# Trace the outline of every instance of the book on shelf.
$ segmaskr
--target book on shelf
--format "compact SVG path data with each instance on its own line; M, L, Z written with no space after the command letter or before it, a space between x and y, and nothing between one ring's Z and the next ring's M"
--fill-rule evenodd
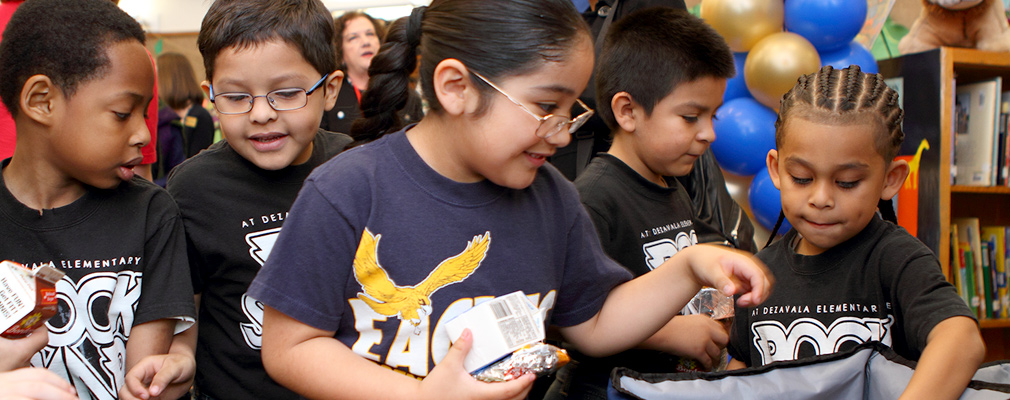
M998 150L995 146L1001 108L1002 78L996 77L988 80L966 84L957 84L955 91L955 104L956 112L962 114L956 116L958 124L955 134L954 157L952 165L956 165L955 185L994 186L996 182L996 168L994 164Z
M982 284L979 293L980 297L984 303L984 313L979 317L992 319L998 312L995 308L998 307L998 300L994 302L994 293L993 288L994 282L990 260L990 242L980 239L980 261L982 274L979 280Z
M963 265L963 254L959 252L959 243L957 232L958 228L956 223L952 223L949 230L950 240L949 238L950 256L948 274L949 274L948 278L957 291L958 295L965 299L962 285L962 279L960 276L960 271Z
M985 299L985 282L982 265L982 252L980 238L980 226L978 218L970 217L963 218L952 218L951 222L957 225L959 239L965 254L966 290L971 300L970 306L979 318L985 318L991 305L987 305Z
M961 275L963 279L963 284L964 298L974 315L978 316L980 309L980 301L977 293L977 289L975 283L975 277L973 265L973 255L970 244L965 241L959 242L959 252L963 255L963 259L961 271Z
M950 269L951 281L959 296L968 305L972 312L977 314L977 303L973 303L975 293L971 279L971 269L966 267L966 255L970 260L970 247L967 242L958 240L958 233L959 229L957 224L951 224L950 230L951 236L950 247L951 245L951 260Z
M993 318L1001 318L1005 319L1010 317L1010 295L1007 284L1008 280L1008 273L1007 269L1010 258L1008 258L1007 247L1010 227L1004 226L983 226L981 229L981 237L983 241L988 242L990 253L990 262L992 269L992 278L994 281L994 307L997 307L998 313L994 313Z
M1000 109L1000 115L996 138L994 146L996 150L995 154L996 182L996 186L1010 186L1010 128L1010 97L1010 91L1005 91L1001 94Z

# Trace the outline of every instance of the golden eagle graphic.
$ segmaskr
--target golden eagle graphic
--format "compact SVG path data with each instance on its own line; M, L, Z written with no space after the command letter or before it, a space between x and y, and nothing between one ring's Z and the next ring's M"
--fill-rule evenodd
M416 328L421 322L421 317L431 313L430 296L440 288L465 280L478 268L485 257L490 244L490 232L475 236L462 252L441 262L423 281L413 286L401 286L392 281L377 260L377 247L382 234L374 235L366 228L363 233L353 263L355 278L362 285L363 291L356 296L370 306L374 312L387 316L396 316L401 320L408 320Z

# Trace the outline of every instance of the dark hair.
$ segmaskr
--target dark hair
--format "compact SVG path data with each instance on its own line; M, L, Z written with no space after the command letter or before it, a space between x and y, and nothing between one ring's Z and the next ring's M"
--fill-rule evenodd
M343 33L349 21L362 17L368 19L372 25L380 45L383 41L385 36L385 30L383 25L380 21L361 11L349 11L334 19L335 47L335 52L337 64L342 68L346 68L343 64L343 52L342 48L343 40Z
M198 105L203 101L203 93L200 86L196 80L195 73L188 59L183 54L172 52L161 53L157 58L157 69L159 97L166 105L174 109L186 108L189 104Z
M421 55L419 74L423 98L428 101L430 112L438 113L443 110L434 94L433 73L437 64L448 58L457 59L470 69L492 80L528 73L540 67L543 62L559 62L565 58L578 40L589 40L589 29L569 0L517 0L490 2L486 0L434 0L428 8L417 7L410 17L401 18L393 23L387 33L386 41L371 62L369 70L369 88L363 95L361 101L362 118L356 120L351 129L352 136L359 142L373 140L385 133L400 129L402 123L396 113L407 103L410 75L417 65L418 45ZM472 76L471 81L481 92L481 110L486 107L492 88Z
M108 70L111 62L107 53L109 45L134 39L142 45L145 41L144 31L134 19L108 0L30 0L19 6L3 32L3 40L0 44L0 97L12 116L18 116L20 93L27 80L33 75L45 75L70 98L81 83L102 77Z
M785 135L784 128L790 117L798 117L807 120L836 125L845 125L868 124L877 127L875 138L875 148L888 164L896 156L904 137L901 127L903 112L899 105L899 94L893 89L888 87L880 74L863 73L857 64L838 71L829 65L823 67L816 73L800 76L796 85L783 96L775 125L776 131L776 147L780 149Z
M198 46L203 57L207 80L212 80L217 56L223 50L234 46L243 49L275 39L280 39L299 50L307 62L321 74L329 74L337 69L334 47L333 23L327 8L318 0L215 0L203 19L198 38Z
M667 7L654 7L636 11L626 16L611 26L597 60L596 73L597 113L612 130L618 126L610 105L613 96L620 92L626 92L649 116L657 103L674 91L678 85L705 77L730 78L735 74L733 54L723 38L705 22L684 10Z

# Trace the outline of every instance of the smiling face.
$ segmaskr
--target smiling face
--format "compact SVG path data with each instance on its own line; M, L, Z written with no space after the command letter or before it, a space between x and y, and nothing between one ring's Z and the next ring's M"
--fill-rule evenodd
M331 75L324 84L307 97L307 106L296 110L276 111L268 103L265 97L255 97L251 111L243 114L219 115L222 133L230 146L244 158L263 169L276 170L306 162L311 155L313 142L324 110L332 108L339 85L340 75ZM294 46L280 40L271 40L244 48L230 47L219 53L216 60L212 86L215 95L220 93L239 92L260 96L277 89L292 88L310 89L322 76ZM209 91L208 83L203 82L204 91Z
M50 156L46 157L54 163L54 168L71 180L100 188L111 188L134 176L133 168L142 161L141 147L150 142L151 136L146 124L146 107L153 97L154 71L150 58L142 44L136 41L130 40L108 45L106 53L111 63L100 77L81 83L70 97L60 97L63 106L56 106L52 128L54 140L49 145Z
M892 198L907 173L907 164L901 161L887 163L875 148L874 135L878 128L874 125L831 125L815 123L801 118L790 118L783 128L783 140L778 149L769 152L768 169L775 186L781 191L782 209L785 216L803 237L796 252L805 255L816 255L853 237L865 228L876 212L878 200Z
M370 65L372 58L379 48L379 40L372 22L366 17L362 16L348 21L342 33L342 48L343 62L347 67L349 71L353 70L359 73L366 73Z
M651 114L647 115L642 107L636 104L632 104L633 122L633 132L615 135L615 147L612 153L644 177L655 182L662 182L664 176L681 176L689 174L696 160L704 153L715 139L712 121L716 111L723 101L726 79L713 77L703 77L692 81L681 83L668 95L655 104Z
M490 105L484 113L476 117L473 129L460 135L460 146L457 151L460 156L462 175L461 181L474 181L485 178L498 185L513 188L525 188L532 183L537 171L557 149L569 144L570 136L566 130L545 139L535 135L540 122L501 94L492 91L489 98ZM495 84L531 111L542 116L550 114L569 116L569 111L586 85L592 70L593 51L588 36L574 42L574 47L561 62L543 62L541 66L526 74L499 79Z

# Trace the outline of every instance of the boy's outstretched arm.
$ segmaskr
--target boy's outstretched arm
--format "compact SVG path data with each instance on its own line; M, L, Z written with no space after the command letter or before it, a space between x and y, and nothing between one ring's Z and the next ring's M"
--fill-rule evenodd
M196 330L195 326L177 335L173 335L177 320L161 319L134 326L127 344L127 365L124 385L119 390L120 398L125 400L148 399L177 399L188 391L195 373L195 352Z
M727 295L742 294L737 301L739 305L745 307L758 304L765 300L770 293L773 280L770 273L760 261L749 253L713 245L695 245L682 250L662 264L659 268L616 287L609 294L601 310L591 319L578 325L561 328L562 334L583 353L595 357L610 355L637 345L655 333L684 307L702 286L712 286Z
M531 375L521 377L509 382L499 383L484 383L472 378L463 367L463 360L473 342L468 330L453 344L445 358L421 381L379 365L356 354L332 336L336 332L321 330L305 324L267 305L264 310L264 322L262 354L264 365L269 375L280 384L308 398L329 399L426 399L525 399L535 378Z
M717 366L721 360L722 350L728 344L729 336L723 324L706 314L696 314L692 315L676 315L657 332L641 343L638 347L648 349L661 351L679 356L690 358L699 362L707 369Z
M985 346L975 321L970 318L962 316L956 316L941 321L929 333L926 345L908 385L899 399L956 399L960 397L985 356Z

